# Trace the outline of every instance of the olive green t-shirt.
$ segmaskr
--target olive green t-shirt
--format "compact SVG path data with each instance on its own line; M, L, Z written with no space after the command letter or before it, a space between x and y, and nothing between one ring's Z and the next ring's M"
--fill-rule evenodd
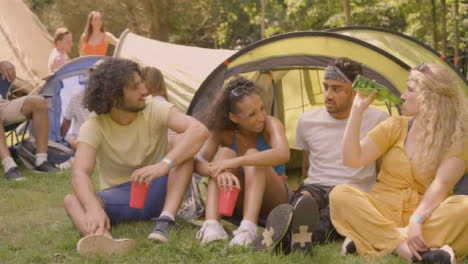
M169 112L173 105L167 102L151 100L148 100L145 109L137 113L137 117L133 122L128 125L123 126L118 124L111 119L110 114L105 114L97 115L93 112L82 126L79 133L78 142L82 142L88 144L97 150L96 157L101 189L106 189L123 183L129 181L131 176L134 171L145 166L151 165L156 163L163 159L167 153L168 143L167 135L168 127L168 118Z

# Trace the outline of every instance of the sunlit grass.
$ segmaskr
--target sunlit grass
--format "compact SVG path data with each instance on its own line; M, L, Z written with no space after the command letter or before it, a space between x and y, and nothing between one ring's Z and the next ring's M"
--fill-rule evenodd
M76 253L76 243L80 237L79 233L74 229L63 208L62 201L65 194L71 192L70 172L65 172L61 174L36 174L29 171L23 171L28 181L20 182L5 181L4 177L0 179L0 263L108 263L108 260L99 257L83 258ZM202 247L195 238L198 227L190 223L178 219L176 232L171 233L170 242L166 244L154 244L146 238L154 224L150 222L130 223L117 226L111 231L116 238L132 238L136 240L137 246L135 250L127 255L111 259L111 263L252 263L362 263L366 262L363 258L357 256L343 257L339 255L340 243L338 242L315 248L313 255L305 255L299 252L287 255L272 253L254 253L248 249L238 248L230 248L227 242L217 242ZM381 259L367 262L367 263L407 263L393 255Z

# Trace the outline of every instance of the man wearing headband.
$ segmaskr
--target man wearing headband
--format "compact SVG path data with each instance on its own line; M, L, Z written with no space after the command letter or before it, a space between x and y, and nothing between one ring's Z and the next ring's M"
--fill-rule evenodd
M325 70L323 81L324 108L304 113L299 120L296 135L296 145L303 150L303 170L304 183L296 192L292 201L293 206L305 196L311 196L319 209L319 223L313 232L312 241L319 244L334 240L338 235L331 222L330 217L328 194L335 185L344 183L353 184L368 192L376 181L376 164L374 163L362 168L351 168L343 166L341 148L341 142L350 113L356 91L352 90L352 83L358 74L362 74L362 69L360 64L345 58L337 58L331 62ZM361 132L361 139L373 128L389 116L385 113L369 107L364 116Z
M352 88L352 82L358 74L362 74L361 65L345 58L339 58L332 61L324 72L323 91L325 107L305 113L300 117L296 133L296 146L303 149L302 173L305 180L295 193L291 202L294 209L290 233L286 237L288 241L283 241L283 249L289 245L292 250L296 249L309 250L312 245L323 244L334 240L339 236L331 223L328 194L335 185L344 183L353 184L368 192L376 181L376 164L374 163L362 168L348 168L343 165L341 153L341 144L348 118L350 114L355 94ZM386 113L370 108L364 114L361 131L361 139L373 128L388 117Z

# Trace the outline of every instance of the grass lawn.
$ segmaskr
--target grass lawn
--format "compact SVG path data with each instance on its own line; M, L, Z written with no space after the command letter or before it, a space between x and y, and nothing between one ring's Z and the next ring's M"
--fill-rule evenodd
M339 255L340 242L316 248L311 256L300 253L294 253L289 255L262 253L254 253L247 249L228 247L227 242L218 242L202 247L194 237L198 229L191 224L178 219L177 224L177 230L171 234L170 242L166 244L154 244L146 238L154 225L150 222L133 223L116 226L112 232L115 238L134 238L137 245L136 249L128 255L107 260L99 257L85 258L78 255L76 251L76 243L80 237L79 233L74 229L63 208L62 203L65 194L71 192L70 175L69 171L59 174L38 174L28 171L22 171L28 181L18 182L6 181L4 177L0 177L0 263L173 263L324 263L407 263L396 257L390 256L374 261L366 261L358 256L343 257Z

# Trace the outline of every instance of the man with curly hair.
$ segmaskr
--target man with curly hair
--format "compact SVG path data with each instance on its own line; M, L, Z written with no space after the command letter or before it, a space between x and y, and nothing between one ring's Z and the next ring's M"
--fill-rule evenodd
M83 101L85 107L92 112L79 131L77 148L72 176L73 193L66 196L64 200L66 210L74 224L84 237L77 244L78 253L85 255L95 253L106 255L125 253L133 247L133 241L128 239L112 239L110 231L111 226L125 221L140 221L158 217L153 231L148 238L156 241L167 242L169 233L175 223L175 216L191 179L193 168L193 158L210 134L205 127L195 119L176 110L171 103L146 99L148 92L141 79L139 66L135 62L125 59L107 58L91 72L88 86ZM129 202L131 181L143 184L150 184L144 208L140 210L129 207ZM167 128L169 128L182 135L180 141L168 152ZM90 178L97 160L101 191L96 193Z

